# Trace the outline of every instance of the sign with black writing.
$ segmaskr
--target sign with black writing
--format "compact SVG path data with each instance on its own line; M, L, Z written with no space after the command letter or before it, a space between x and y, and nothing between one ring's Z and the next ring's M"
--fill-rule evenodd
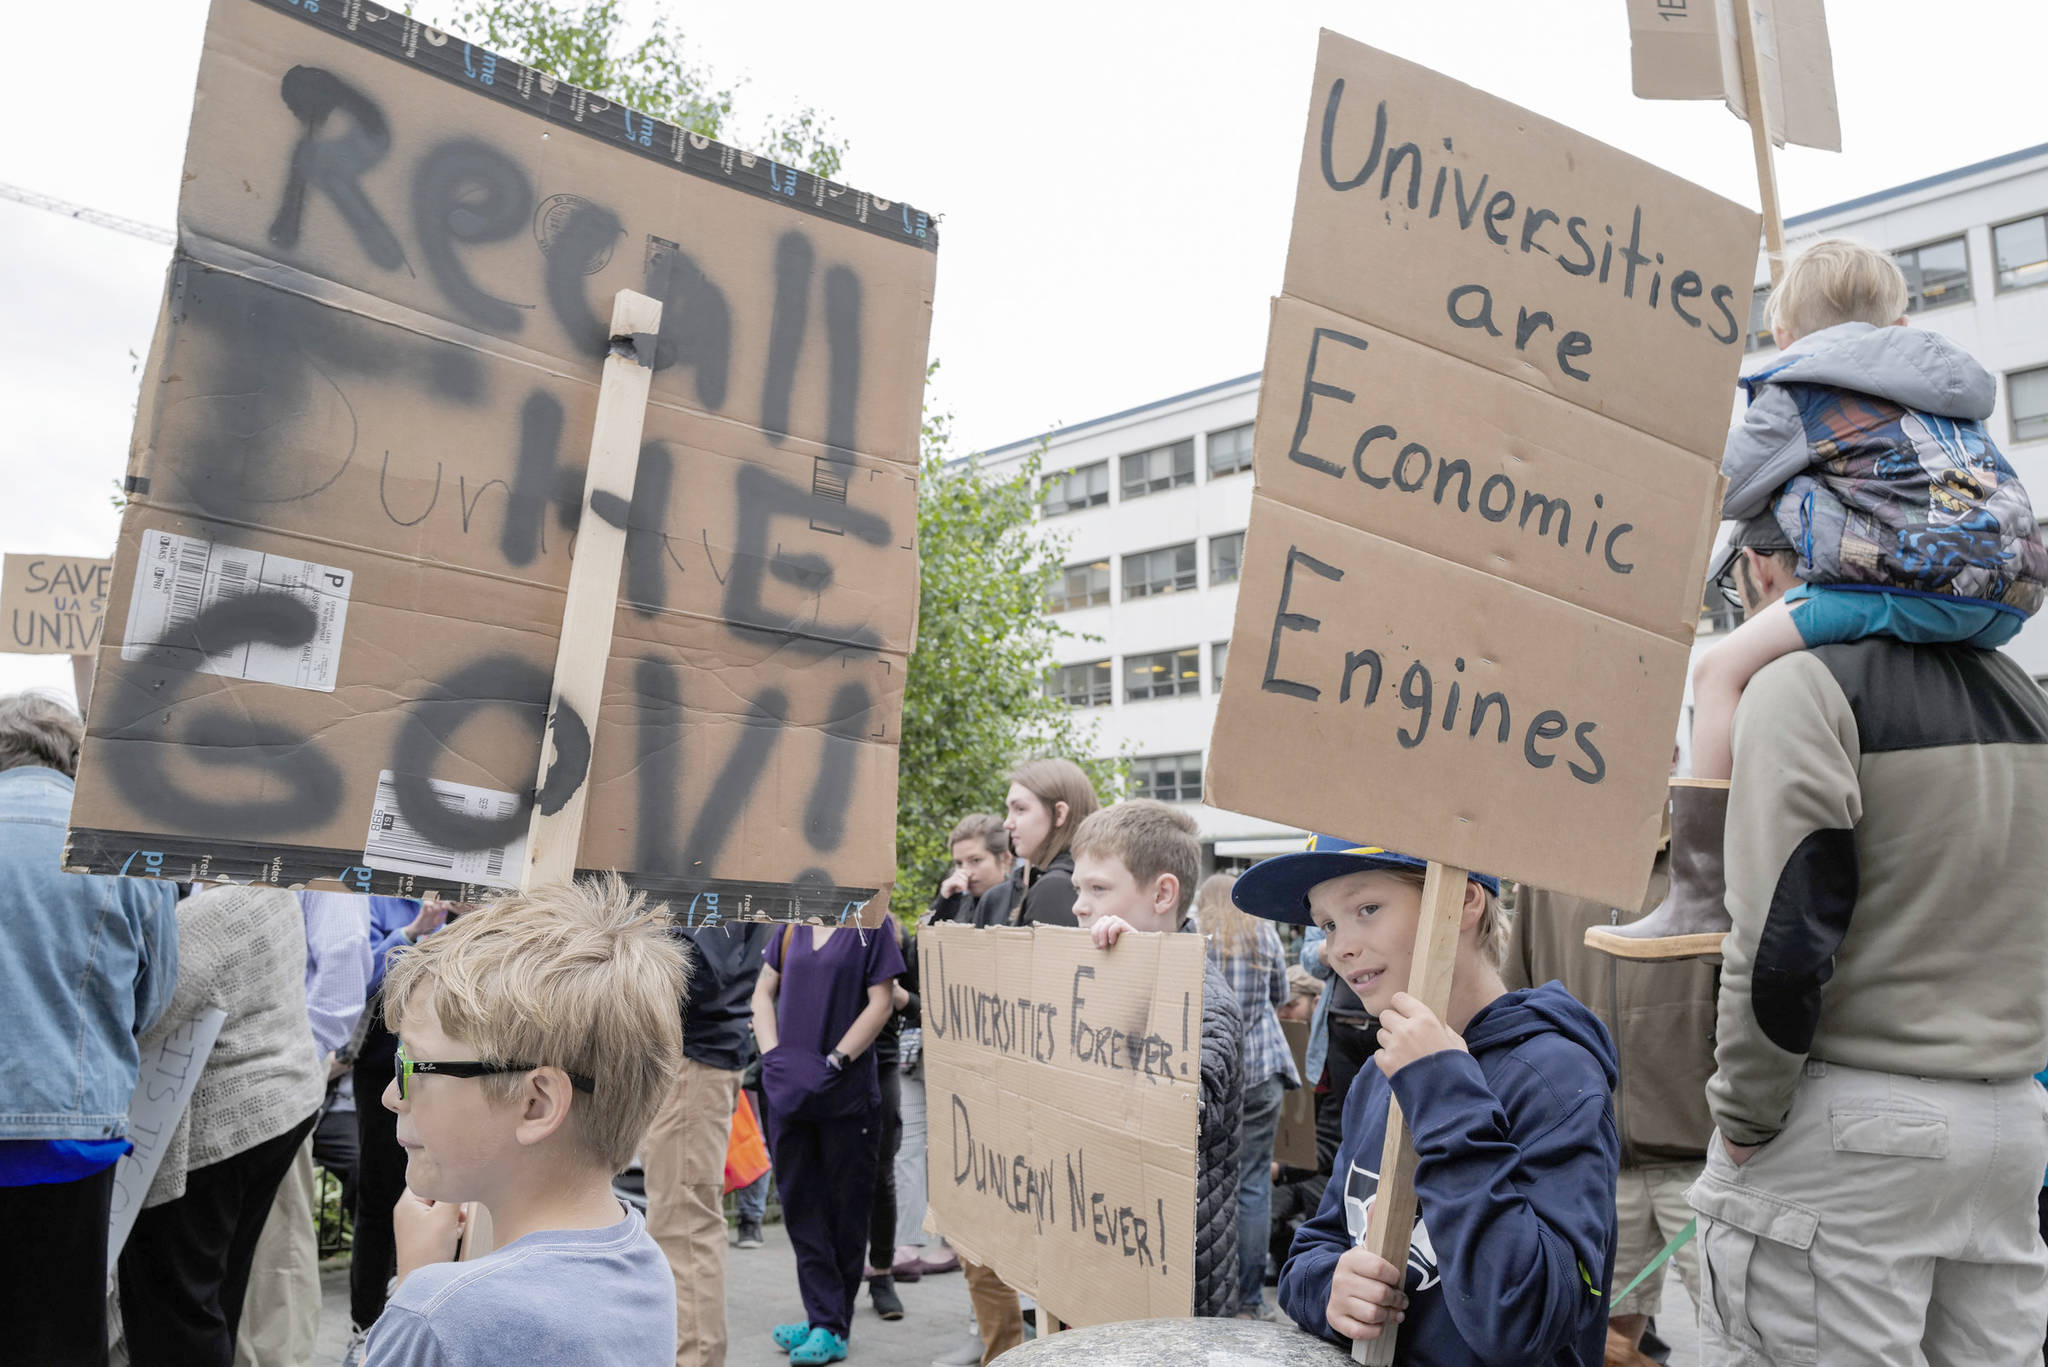
M9 553L0 572L0 614L6 621L6 636L0 650L8 653L93 655L99 646L113 562L96 558Z
M1646 99L1722 99L1738 119L1750 120L1737 43L1738 0L1628 0L1633 92ZM1781 146L1788 142L1837 151L1842 149L1836 91L1823 0L1739 0L1751 9L1759 78L1771 141Z
M916 469L937 231L925 214L655 121L385 8L278 0L214 0L203 52L166 302L149 360L67 864L78 870L339 885L392 893L516 884L531 807L589 785L579 869L616 869L700 923L742 916L843 915L891 879L901 692L917 604ZM609 664L598 714L558 716L547 794L535 783L601 364L622 348L655 369L633 498L592 506L628 534ZM621 288L663 301L660 334L610 338L606 320Z
M1662 793L1720 495L1718 460L1732 398L1758 230L1757 215L1590 139L1426 70L1325 31L1303 153L1284 295L1274 305L1254 447L1257 483L1232 642L1239 662L1224 689L1210 751L1208 790L1218 805L1624 905L1639 902L1660 830Z
M1051 928L978 930L940 924L920 933L931 1204L937 1226L951 1244L1072 1325L1190 1314L1193 1302L1193 1261L1204 949L1200 936L1128 933L1110 951L1097 950L1083 931Z
M110 1211L108 1265L111 1273L160 1168L164 1152L186 1109L225 1019L225 1010L209 1007L168 1032L140 1055L137 1084L131 1099L126 1136L132 1147L115 1165Z

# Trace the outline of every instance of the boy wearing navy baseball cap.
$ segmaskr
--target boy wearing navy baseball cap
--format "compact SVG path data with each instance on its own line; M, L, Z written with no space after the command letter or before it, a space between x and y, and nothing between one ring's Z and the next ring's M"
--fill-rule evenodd
M1318 834L1305 850L1261 861L1238 879L1232 897L1249 914L1325 930L1327 960L1378 1021L1376 1071L1364 1072L1346 1100L1341 1143L1319 1212L1297 1232L1279 1283L1279 1303L1302 1327L1335 1341L1377 1338L1389 1323L1400 1325L1397 1361L1440 1367L1546 1364L1598 1367L1603 1358L1614 1240L1619 1138L1610 1100L1618 1068L1612 1042L1598 1019L1554 982L1523 991L1506 991L1498 969L1506 937L1497 878L1474 872L1467 880L1449 1009L1442 1019L1408 993L1427 861L1358 842ZM1418 1214L1407 1267L1399 1270L1362 1247L1378 1188L1389 1103L1399 1099L1417 1151Z

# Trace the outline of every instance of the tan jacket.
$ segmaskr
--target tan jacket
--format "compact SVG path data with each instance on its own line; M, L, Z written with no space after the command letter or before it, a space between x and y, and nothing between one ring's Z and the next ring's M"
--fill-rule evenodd
M1519 887L1503 978L1510 989L1536 986L1554 979L1597 1015L1616 1041L1621 1079L1616 1095L1617 1120L1623 1134L1623 1166L1701 1161L1712 1129L1704 1088L1714 1066L1715 970L1699 962L1625 963L1583 945L1585 929L1635 918L1598 903L1525 886ZM1661 902L1668 886L1668 851L1660 851L1641 913Z

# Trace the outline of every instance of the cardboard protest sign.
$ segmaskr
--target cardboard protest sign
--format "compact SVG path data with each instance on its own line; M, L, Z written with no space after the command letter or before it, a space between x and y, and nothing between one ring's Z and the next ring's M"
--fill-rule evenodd
M108 1265L111 1273L159 1169L166 1146L185 1111L227 1014L219 1008L208 1008L172 1030L140 1056L137 1083L129 1108L127 1133L132 1149L115 1164L110 1211Z
M1311 1170L1317 1168L1316 1119L1316 1096L1313 1080L1308 1078L1306 1057L1311 1025L1304 1021L1284 1020L1279 1023L1303 1085L1284 1092L1274 1148L1274 1159L1282 1165Z
M1190 1314L1193 1303L1193 1259L1204 947L1197 935L1127 933L1111 951L1094 950L1086 932L1054 928L981 930L936 924L918 936L923 994L931 1206L937 1227L953 1245L1072 1325Z
M1209 755L1208 788L1220 806L1629 906L1640 900L1657 841L1670 743L1720 497L1718 468L1755 253L1758 216L1579 134L1421 68L1326 32L1322 38L1283 295L1275 304L1253 455L1257 482L1232 641L1241 666L1224 687Z
M7 554L0 575L0 616L4 616L7 632L0 651L13 653L91 655L99 647L113 562L104 559L47 555Z
M1677 100L1722 99L1738 119L1750 120L1736 39L1740 0L1628 0L1634 93L1640 98ZM1840 124L1823 0L1747 0L1754 14L1759 77L1771 141L1779 147L1789 143L1840 151Z
M647 357L655 370L633 498L598 514L628 532L602 706L557 728L567 783L589 790L579 868L616 869L692 918L846 914L891 878L898 718L917 605L916 459L937 232L925 215L647 118L390 11L274 0L215 0L201 64L166 302L146 371L123 529L66 862L77 870L341 885L392 893L516 884L536 781L600 367L612 349ZM607 336L613 295L628 288L663 302L659 335Z

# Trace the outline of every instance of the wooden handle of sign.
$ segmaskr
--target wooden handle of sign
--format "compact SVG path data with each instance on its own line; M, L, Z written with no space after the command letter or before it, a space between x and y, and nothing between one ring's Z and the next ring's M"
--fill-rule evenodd
M540 792L549 794L549 777L565 757L564 734L573 738L566 750L569 764L587 769L610 648L626 542L626 511L631 505L662 308L661 301L624 289L616 295L585 480L583 509L577 530L540 769ZM586 771L566 797L555 795L535 804L529 828L522 890L572 879L583 825L589 778Z
M1757 170L1770 281L1774 290L1780 281L1784 264L1783 226L1775 170L1774 155L1757 54L1756 17L1751 0L1736 0L1735 35Z
M1431 861L1427 867L1408 991L1441 1018L1447 1018L1468 872ZM1398 1268L1406 1269L1417 1206L1414 1178L1417 1158L1399 1102L1390 1100L1378 1189L1365 1241L1366 1248ZM1353 1361L1373 1367L1390 1367L1395 1359L1397 1328L1389 1325L1377 1339L1353 1342Z
M1036 1319L1037 1335L1041 1340L1061 1330L1061 1322L1041 1303L1036 1306Z

